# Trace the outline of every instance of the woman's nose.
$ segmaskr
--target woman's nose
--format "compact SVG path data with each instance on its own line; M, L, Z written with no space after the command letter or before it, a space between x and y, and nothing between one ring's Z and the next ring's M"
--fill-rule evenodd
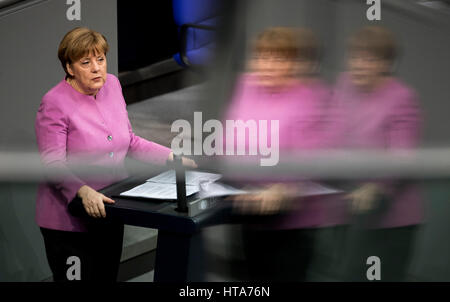
M96 72L99 71L100 67L98 63L99 62L93 61L92 68L92 72Z

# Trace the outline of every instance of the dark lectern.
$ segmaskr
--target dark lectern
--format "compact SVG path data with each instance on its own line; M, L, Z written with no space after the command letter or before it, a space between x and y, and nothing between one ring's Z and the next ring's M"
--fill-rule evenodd
M160 200L124 197L118 194L143 183L150 175L131 177L107 187L99 191L105 195L111 197L115 200L115 204L105 204L107 219L117 219L125 224L143 227L158 229L158 234L154 280L156 282L171 282L204 281L204 258L202 254L201 229L205 227L229 222L230 207L225 203L218 202L216 198L197 198L196 195L185 198L186 202L186 209L175 200ZM89 217L85 211L79 198L75 198L69 205L69 209L72 214L78 216L83 216L87 219L95 219Z

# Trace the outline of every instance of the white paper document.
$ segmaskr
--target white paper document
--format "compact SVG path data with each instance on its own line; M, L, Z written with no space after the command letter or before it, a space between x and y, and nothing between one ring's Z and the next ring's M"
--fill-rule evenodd
M264 189L241 190L225 184L216 182L214 183L209 183L201 184L200 187L199 198L213 197L226 196L232 195L249 194L255 194L263 192ZM342 191L317 183L308 181L299 184L299 192L298 196L301 197L315 196L341 193Z
M145 182L145 183L136 187L132 189L121 193L120 196L139 197L157 199L177 199L176 184L170 184L150 182ZM188 185L190 186L186 186L186 196L189 196L198 192L199 190L199 186L192 186Z
M318 183L314 182L311 182L307 181L309 182L305 182L300 185L300 192L299 196L310 196L325 195L342 193L343 191Z
M175 170L169 170L147 180L145 183L135 187L133 189L120 193L121 196L150 198L155 199L177 199ZM186 171L185 179L186 183L186 196L189 196L199 192L199 185L207 183L210 184L221 178L221 174L193 171Z
M215 197L233 195L245 194L249 192L242 190L220 183L206 183L208 184L204 184L200 185L200 191L199 196L200 198Z
M221 174L194 171L186 171L186 197L199 192L199 198L215 197L231 195L259 193L261 189L256 189L247 191L241 190L215 181L221 178ZM168 199L173 200L177 199L175 170L169 170L149 179L143 184L137 186L130 190L120 193L121 196L138 197L157 199ZM308 181L299 182L299 197L304 196L312 196L334 194L341 193L342 191L317 183Z
M200 185L200 191L199 196L202 198L211 197L215 197L231 195L248 194L255 194L260 193L264 191L264 189L257 189L245 190L237 189L228 185L217 183L208 183ZM316 196L334 194L342 193L343 191L326 186L319 183L311 182L307 181L299 184L298 196L301 197Z
M186 171L185 176L186 181L186 185L193 185L198 186L202 182L212 182L216 181L221 178L220 174L211 173L195 171ZM149 179L145 180L148 182L163 183L172 184L176 184L176 179L175 170L169 170Z

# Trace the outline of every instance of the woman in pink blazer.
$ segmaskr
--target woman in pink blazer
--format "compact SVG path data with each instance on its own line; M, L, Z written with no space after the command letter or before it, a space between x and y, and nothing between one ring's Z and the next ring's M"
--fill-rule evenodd
M305 29L296 29L284 27L269 27L259 34L254 43L248 72L239 77L226 117L229 120L255 121L274 120L279 122L278 138L279 142L280 160L299 151L314 153L314 151L327 145L324 133L326 122L325 114L330 95L327 85L317 77L316 70L319 49L317 39L312 31ZM236 211L245 214L267 216L260 225L244 224L243 233L244 251L247 259L249 275L252 280L267 281L305 281L313 256L318 230L328 224L324 199L320 198L298 198L298 194L301 189L301 178L278 177L273 176L273 181L257 182L257 186L265 188L258 193L233 197ZM245 140L245 147L249 148L252 143L257 144L261 136ZM273 144L273 137L268 135L267 140Z
M348 71L339 77L333 98L339 122L334 127L340 129L339 143L340 147L363 150L376 150L380 152L400 150L410 150L418 147L421 131L421 113L416 93L403 82L392 75L392 68L396 57L397 49L394 37L386 28L375 26L368 26L361 29L351 37L349 45ZM368 256L377 256L381 259L382 281L401 281L405 280L417 226L422 222L423 214L421 192L417 184L398 180L361 180L354 191L348 195L349 206L356 224L349 236L348 262L346 277L350 280L367 280L366 271L368 267L366 263Z
M115 76L107 73L107 63L106 56L108 45L105 37L99 33L87 28L75 28L66 34L59 45L58 57L67 76L43 96L36 118L35 127L38 146L43 163L51 167L57 168L64 172L64 177L40 185L37 193L36 220L41 229L44 239L48 261L56 281L66 281L70 279L115 281L122 249L123 225L106 221L104 203L113 203L115 201L96 191L124 177L124 158L128 155L140 160L160 165L173 158L171 150L163 146L146 140L134 134L129 121L120 83ZM100 179L89 178L75 175L68 167L72 164L80 164L108 169L114 172ZM98 219L99 223L91 224L68 213L68 204L76 197L80 197L87 214ZM72 269L73 277L68 272L69 264L78 262L81 267L81 277Z

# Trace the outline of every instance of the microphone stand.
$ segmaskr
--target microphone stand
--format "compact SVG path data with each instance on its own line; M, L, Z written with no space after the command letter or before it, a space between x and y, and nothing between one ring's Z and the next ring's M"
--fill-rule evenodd
M176 177L177 200L177 206L176 210L179 212L187 213L188 211L186 193L186 188L185 169L182 164L182 157L174 154L174 162Z

